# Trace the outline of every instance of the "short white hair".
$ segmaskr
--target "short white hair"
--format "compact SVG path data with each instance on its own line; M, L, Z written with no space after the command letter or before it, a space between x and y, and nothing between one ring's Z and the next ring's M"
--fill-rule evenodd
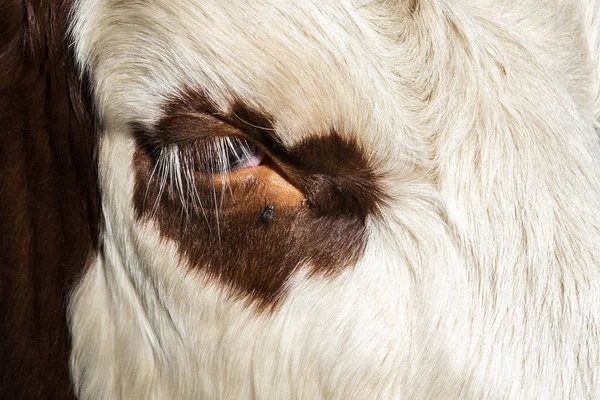
M600 397L600 144L600 3L596 1L386 1L156 0L144 1L78 0L71 32L80 69L92 76L94 101L103 127L99 153L101 187L105 227L102 252L76 288L70 310L72 339L71 372L80 398L587 398ZM156 222L137 219L134 204L136 142L132 126L155 126L164 115L164 103L184 87L198 88L224 114L237 102L268 116L283 146L292 147L313 135L326 135L333 130L357 142L377 171L385 198L379 214L368 218L366 246L358 261L334 276L312 275L309 268L298 268L285 283L287 294L273 309L262 313L231 293L219 278L202 272L189 273L185 251L175 240L165 238Z

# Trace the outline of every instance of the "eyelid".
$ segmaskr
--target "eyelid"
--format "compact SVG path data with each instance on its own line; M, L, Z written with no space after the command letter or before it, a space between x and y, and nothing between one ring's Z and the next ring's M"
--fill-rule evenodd
M180 112L163 117L155 130L155 134L162 142L170 144L178 144L196 141L204 138L208 139L218 137L244 137L245 135L237 128L226 122L214 115L192 112Z
M280 155L286 156L286 149L280 143L264 132L263 123L249 123L245 120L254 120L239 110L232 112L233 116L222 114L215 108L203 104L189 103L183 104L176 103L165 106L163 117L159 121L153 128L148 129L143 126L139 126L139 131L151 147L177 146L186 158L187 167L200 172L218 171L227 172L255 167L267 160L271 160L285 170L286 166L281 164L277 161ZM248 143L253 147L252 153L256 158L249 158L233 169L228 166L218 168L205 163L213 159L205 155L199 156L207 153L206 148L202 150L202 144L220 140L225 138Z
M164 154L164 150L172 147L176 148L183 166L191 171L195 171L205 175L212 174L221 174L253 168L262 164L265 159L269 158L269 150L256 138L230 119L215 112L203 112L190 109L176 110L167 108L164 115L154 127L150 128L141 124L133 126L150 153L155 155Z

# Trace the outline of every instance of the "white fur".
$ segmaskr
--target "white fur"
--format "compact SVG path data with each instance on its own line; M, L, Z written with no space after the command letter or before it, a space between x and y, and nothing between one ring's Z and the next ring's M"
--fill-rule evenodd
M596 1L474 1L422 0L413 13L404 1L294 1L152 0L148 1L80 0L74 14L73 35L78 60L92 75L96 105L104 127L99 154L105 228L102 253L78 286L71 301L72 374L80 398L256 398L260 399L311 398L368 399L383 398L592 398L600 396L600 146L596 132L600 115L600 4ZM288 295L274 314L260 313L228 295L227 289L199 273L189 273L174 244L160 240L156 227L135 221L132 203L134 146L129 122L156 122L162 100L184 84L202 88L224 109L235 97L273 116L279 133L289 145L309 134L334 128L361 141L382 174L390 200L380 218L370 220L367 251L358 264L334 279L297 273L289 283Z

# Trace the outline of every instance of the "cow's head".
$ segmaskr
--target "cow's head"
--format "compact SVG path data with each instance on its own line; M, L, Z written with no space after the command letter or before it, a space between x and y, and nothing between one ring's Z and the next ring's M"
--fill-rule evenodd
M430 168L429 133L415 125L415 114L423 108L425 94L416 85L424 60L411 55L414 39L401 37L399 20L411 21L410 10L390 5L363 5L333 2L249 3L157 1L153 2L81 2L75 11L73 25L74 48L80 68L90 76L100 129L98 155L104 226L101 255L80 283L72 302L73 353L71 370L81 393L111 393L119 388L136 396L159 390L173 390L175 397L198 393L207 398L247 393L251 379L297 382L308 395L320 393L318 378L324 386L352 392L356 387L335 374L360 375L363 369L375 371L385 383L364 382L365 395L392 387L405 378L399 370L380 367L389 359L406 360L410 314L408 296L413 275L431 274L426 303L438 302L450 282L433 277L434 269L446 270L455 256L446 231ZM289 384L257 386L256 397L288 396ZM107 353L116 367L98 372ZM281 366L277 359L304 371L300 376ZM425 332L433 329L431 320L418 324ZM324 379L322 370L339 371ZM398 12L381 17L392 8ZM257 370L249 381L249 369Z
M29 270L10 270L4 287L11 304L22 302L22 308L6 307L10 347L20 342L22 332L44 332L39 349L49 358L32 369L42 385L30 393L45 395L71 383L80 398L390 398L474 397L554 393L590 379L599 348L589 345L599 334L592 310L593 276L581 273L596 268L600 222L589 212L600 196L595 156L599 153L593 122L600 108L592 92L581 89L595 70L580 41L536 44L536 22L507 21L525 10L484 9L440 1L369 1L77 0L38 4L34 1L10 2L0 14L8 23L4 42L0 122L7 125L6 189L15 201L0 208L7 221L6 265L29 265ZM18 372L3 372L4 379L17 391L29 390ZM52 359L62 366L48 376L43 369ZM581 327L576 340L564 327L572 323ZM68 318L70 341L58 326ZM575 17L563 24L574 29L582 25ZM539 60L562 54L550 67ZM38 327L35 310L45 310ZM22 331L14 327L27 314ZM14 360L33 350L25 346Z

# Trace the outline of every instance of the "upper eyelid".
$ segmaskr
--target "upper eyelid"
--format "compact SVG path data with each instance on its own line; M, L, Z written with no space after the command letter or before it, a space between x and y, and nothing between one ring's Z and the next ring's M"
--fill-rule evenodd
M203 138L212 138L220 136L235 137L247 140L255 145L267 156L276 162L288 162L293 159L290 149L282 143L275 130L272 117L238 101L232 101L226 111L217 106L203 90L184 87L166 100L162 108L162 116L154 126L140 128L141 138L154 145L191 143Z
M262 130L267 129L257 125L253 125L241 119L243 116L232 118L219 113L207 113L196 111L187 110L182 112L174 112L161 118L155 128L149 131L158 143L179 145L217 137L229 137L247 141L272 158L275 149L271 140L263 140L266 136L270 139L271 133L264 135Z
M167 143L177 143L193 141L203 138L212 138L220 136L245 138L244 132L215 115L187 112L189 113L177 113L165 116L159 122L153 130L154 134L158 140Z

